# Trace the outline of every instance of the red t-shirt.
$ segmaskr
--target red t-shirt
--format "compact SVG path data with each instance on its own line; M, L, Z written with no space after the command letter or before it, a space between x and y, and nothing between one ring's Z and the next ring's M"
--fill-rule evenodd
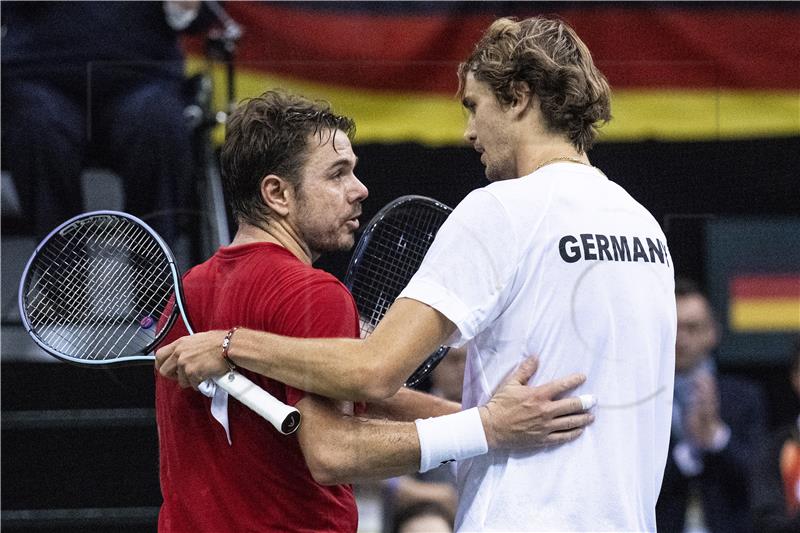
M351 485L321 486L314 481L306 465L296 435L284 436L256 414L232 398L228 404L232 445L228 444L224 429L210 414L210 399L192 389L181 389L177 382L165 379L156 372L156 407L160 448L160 476L163 501L159 517L159 531L163 533L197 533L299 531L314 532L354 532L357 528L357 511ZM329 274L304 264L284 248L267 242L220 249L212 258L191 270L183 280L188 317L196 332L238 326L296 337L358 337L358 312L350 294L338 280ZM303 392L240 368L252 380L280 400L293 405L303 397ZM187 334L183 322L179 320L163 344Z

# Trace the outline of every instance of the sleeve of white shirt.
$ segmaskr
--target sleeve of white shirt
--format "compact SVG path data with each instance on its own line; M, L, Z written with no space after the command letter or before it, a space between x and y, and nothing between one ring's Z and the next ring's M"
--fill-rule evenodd
M503 303L517 268L519 252L515 231L508 214L498 199L486 189L479 189L469 194L450 215L439 231L419 270L398 297L414 299L433 307L455 324L457 330L446 343L452 346L461 346L486 328L503 311Z

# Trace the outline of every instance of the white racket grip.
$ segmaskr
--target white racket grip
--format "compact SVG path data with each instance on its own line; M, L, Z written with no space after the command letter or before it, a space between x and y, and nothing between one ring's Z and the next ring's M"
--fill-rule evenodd
M299 428L301 417L298 410L281 402L240 373L233 371L214 379L215 383L233 397L268 421L281 433L285 435L294 433Z

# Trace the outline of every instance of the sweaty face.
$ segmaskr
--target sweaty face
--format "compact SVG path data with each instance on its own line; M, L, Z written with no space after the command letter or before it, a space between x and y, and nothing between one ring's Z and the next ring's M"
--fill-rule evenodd
M465 130L464 137L481 155L481 161L484 165L487 178L491 181L495 181L519 177L517 171L511 140L508 129L508 110L501 106L488 84L475 79L474 75L470 72L466 76L464 93L462 103L468 113L468 122Z
M361 213L361 202L368 196L368 189L355 177L354 170L357 160L348 137L343 131L326 130L310 138L307 161L301 173L300 185L295 189L296 204L288 216L299 236L310 250L314 259L324 252L347 250L354 245L354 235L359 226L358 218Z
M690 370L716 347L717 339L717 332L709 304L705 298L697 293L677 297L676 303L677 311L676 367L678 371Z

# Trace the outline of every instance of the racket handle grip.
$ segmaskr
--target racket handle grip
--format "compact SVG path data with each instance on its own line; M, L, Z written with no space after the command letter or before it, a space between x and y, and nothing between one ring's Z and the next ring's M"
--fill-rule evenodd
M268 421L281 433L285 435L294 433L299 428L301 417L299 411L295 408L284 404L240 373L233 371L214 379L215 383L233 397Z

